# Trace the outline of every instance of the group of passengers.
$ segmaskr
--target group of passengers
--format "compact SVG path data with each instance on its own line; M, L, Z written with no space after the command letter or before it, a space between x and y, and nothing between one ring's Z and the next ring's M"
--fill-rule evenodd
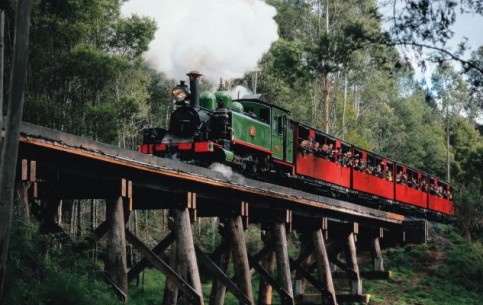
M348 151L344 153L338 148L334 148L333 143L320 145L320 143L311 140L303 140L299 146L304 155L308 151L312 152L315 156L330 160L345 167L351 167L355 170L381 178L391 182L394 181L393 174L386 164L381 163L374 167L367 163L367 159L363 158L359 158L359 154L352 155L352 152ZM429 192L433 195L452 200L452 193L441 186L432 184L428 185L425 179L420 179L420 184L413 176L410 180L406 172L399 171L396 176L396 183L409 186L411 188L427 192L429 187Z
M452 200L452 194L450 190L448 189L443 188L443 186L439 186L437 185L431 184L429 188L429 190L431 194L436 196L445 198L451 200Z

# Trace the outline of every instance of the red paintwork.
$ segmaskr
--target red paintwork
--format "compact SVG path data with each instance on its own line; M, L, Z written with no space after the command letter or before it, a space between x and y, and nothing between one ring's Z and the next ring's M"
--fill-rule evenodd
M231 141L235 144L236 144L248 147L249 148L257 150L264 152L268 154L273 154L273 151L257 146L243 141L237 140L236 140Z
M454 215L454 210L453 203L449 200L445 198L440 197L429 194L429 209L450 215Z
M146 154L152 154L153 152L153 150L158 150L155 148L155 144L141 144L139 147L139 152Z
M157 151L165 151L167 149L167 145L165 144L156 144L154 148Z
M139 147L139 152L146 154L150 153L149 152L149 144L141 144Z
M316 134L315 131L316 130L310 129L309 132L309 137L314 139Z
M213 146L209 144L213 144L210 142L196 142L194 148L195 152L213 152Z
M192 143L181 143L177 144L173 144L173 146L177 146L179 150L191 150L193 147Z
M294 165L290 163L285 162L277 159L273 159L273 162L276 163L290 167L294 167Z
M277 159L275 159L271 160L275 163L277 163L284 166L289 167L292 175L296 174L295 173L295 166L293 164L282 161Z
M193 150L193 143L195 152L213 152L213 148L210 148L210 144L220 146L212 142L188 142L186 143L173 143L169 145L179 148L177 150ZM144 144L140 145L139 149L140 153L151 154L155 151L161 152L167 150L167 144L162 143L160 144Z
M379 196L385 198L393 200L394 199L393 188L393 182L368 174L364 173L354 170L353 173L353 189L359 191Z
M396 201L403 202L409 204L418 206L423 208L427 208L427 193L419 190L414 189L406 185L398 184L396 184Z
M297 174L321 180L348 188L350 187L350 168L344 167L341 165L324 158L317 157L312 154L306 154L305 156L301 153L297 153L297 165L296 172Z

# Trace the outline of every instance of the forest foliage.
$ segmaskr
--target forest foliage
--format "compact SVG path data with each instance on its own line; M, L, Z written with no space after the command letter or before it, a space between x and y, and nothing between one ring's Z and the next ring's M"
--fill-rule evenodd
M461 70L456 69L447 52L438 52L453 35L446 28L453 23L457 9L464 9L481 14L483 10L480 1L447 1L437 4L427 1L408 1L389 33L384 32L376 1L265 0L276 8L280 38L260 61L258 71L246 74L244 78L231 81L230 86L242 85L254 91L264 93L266 100L290 110L294 119L328 132L336 137L451 181L456 188L455 203L457 208L456 226L467 239L483 240L483 142L481 125L483 105L483 45L474 51ZM132 149L139 144L141 130L146 127L165 127L173 107L168 94L175 81L150 68L143 56L154 36L157 26L154 20L140 16L125 17L120 14L121 1L99 0L33 0L28 69L26 88L24 120L34 123ZM46 261L41 261L40 274L30 274L21 264L36 261L31 245L14 244L9 263L15 272L23 277L58 279L66 287L74 280ZM399 50L398 45L414 46L418 51L426 45L431 45L433 63L437 67L428 83L416 78L418 68ZM9 75L13 42L14 17L12 1L7 1L6 8L6 60L5 75ZM196 233L199 244L208 249L216 243L216 227L208 224ZM82 279L93 294L106 288ZM13 289L27 289L22 282L12 281ZM161 232L147 232L144 241L154 243L149 237ZM145 220L145 230L160 219ZM100 304L114 304L112 300L99 300Z

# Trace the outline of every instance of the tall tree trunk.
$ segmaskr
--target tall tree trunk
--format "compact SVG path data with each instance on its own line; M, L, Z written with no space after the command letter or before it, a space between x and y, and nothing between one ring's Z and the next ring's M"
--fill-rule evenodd
M57 218L57 223L59 227L62 227L62 212L63 200L60 200L59 207L58 205Z
M331 131L331 134L335 135L340 137L340 135L338 131L337 132L338 108L338 104L340 85L340 72L339 70L335 76L335 77L333 89L333 94L330 95L333 97L333 101L328 103L333 105L331 112L332 116L329 120L330 124L329 125L329 131Z
M446 158L447 174L447 178L446 176L447 183L450 183L450 139L450 122L448 110L447 109L446 117L447 115L446 122Z
M4 15L5 15L3 10L0 10L0 152L1 152L3 140L1 136L1 132L3 124L3 100L4 92L3 88L4 80Z
M79 239L81 238L82 234L82 204L81 200L78 200L77 203L77 214L76 212L77 219L76 223L77 231L76 238Z
M77 200L73 200L72 203L71 207L70 222L70 238L73 239L75 238L76 234L76 222L77 204Z
M324 102L324 131L325 133L329 133L329 126L330 106L330 94L331 88L330 81L329 72L324 72L323 77L323 82Z
M342 126L342 140L345 140L346 132L346 115L347 99L347 95L348 77L348 71L345 71L344 80L344 86L343 103L343 107Z
M8 110L6 122L4 143L2 149L0 171L0 299L3 294L3 287L8 250L13 202L14 188L18 151L21 121L23 112L24 95L26 75L26 66L27 62L30 18L31 4L31 0L18 0L17 5L15 24L14 53L13 57L9 99Z
M324 131L325 133L329 133L329 126L330 104L330 89L331 91L330 82L330 76L328 71L323 72L323 81L324 103L324 125L323 123ZM326 0L325 10L326 20L326 34L328 35L330 31L329 30L329 0Z

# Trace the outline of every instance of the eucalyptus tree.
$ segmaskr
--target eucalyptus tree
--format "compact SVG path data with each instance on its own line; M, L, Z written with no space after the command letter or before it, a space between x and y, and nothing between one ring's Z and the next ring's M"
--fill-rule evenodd
M380 35L381 29L381 22L376 10L375 1L331 1L323 0L301 1L277 1L273 0L268 2L277 8L278 14L276 18L279 25L281 39L273 45L271 51L262 62L262 76L265 71L265 77L285 82L287 86L299 92L304 95L306 104L310 101L310 107L305 105L301 110L307 113L310 118L302 120L329 133L336 133L335 124L330 124L331 108L334 118L337 113L331 105L331 99L338 99L339 87L343 82L344 101L347 101L347 89L350 85L347 81L347 76L356 57L363 61L381 55L388 51L379 52L385 48L371 43L370 37ZM323 104L323 113L319 116L318 104Z
M470 101L470 109L475 113L475 117L483 114L483 73L481 73L475 69L471 69L467 71L469 87ZM483 71L483 46L480 46L477 50L473 52L470 61L476 66Z
M451 131L451 127L455 118L459 115L461 115L463 110L467 107L469 101L468 96L468 88L466 83L460 75L447 63L441 63L435 72L432 77L433 89L436 93L436 96L439 101L441 109L441 114L444 119L446 138L446 179L450 183L451 173L450 144Z
M146 51L150 42L153 38L156 26L153 20L144 17L132 16L127 18L120 15L120 7L123 1L95 0L41 1L36 0L34 4L32 20L32 41L30 50L29 75L27 82L27 88L25 120L61 130L92 137L98 140L129 146L133 146L125 140L132 138L142 120L147 118L149 110L150 73L142 67L142 53Z
M379 43L402 46L406 47L414 51L413 54L421 54L419 63L424 66L427 59L438 62L449 61L459 62L467 70L473 70L483 75L483 67L477 65L474 61L465 59L463 55L468 48L467 39L462 39L455 50L448 47L448 43L454 36L453 26L458 18L465 18L463 14L483 14L483 5L481 1L477 0L464 0L460 1L456 0L435 1L427 0L384 0L380 2L381 9L392 12L387 15L387 24L390 26L387 37L381 37Z

